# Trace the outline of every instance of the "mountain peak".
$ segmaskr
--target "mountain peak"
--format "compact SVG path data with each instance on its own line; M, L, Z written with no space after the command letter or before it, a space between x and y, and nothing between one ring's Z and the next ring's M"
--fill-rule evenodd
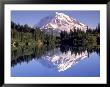
M63 13L55 12L56 15L66 15Z
M60 13L56 12L55 12L56 15Z
M69 19L71 18L67 15L63 13L56 12L55 15L56 13L56 17L65 18Z
M77 20L72 17L69 16L64 13L56 12L55 11L55 15L50 15L42 19L38 24L39 27L44 30L46 29L46 30L48 29L52 29L60 31L65 31L69 32L70 30L71 28L71 30L78 29L83 30L81 31L86 31L87 27L85 24L81 23Z

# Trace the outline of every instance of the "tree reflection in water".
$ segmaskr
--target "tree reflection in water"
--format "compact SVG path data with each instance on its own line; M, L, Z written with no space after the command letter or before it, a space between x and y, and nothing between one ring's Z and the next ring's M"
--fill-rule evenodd
M41 62L42 63L43 63L45 67L47 65L45 64L44 64L46 60L44 59L48 58L49 61L54 62L54 65L51 64L50 66L48 64L48 67L55 67L56 65L60 72L61 71L62 71L67 68L70 67L73 62L78 62L79 61L80 61L83 56L82 56L83 54L85 58L86 57L88 56L89 59L89 55L94 52L96 52L99 56L100 54L100 48L97 46L74 46L64 45L60 45L55 47L49 46L44 46L40 48L36 47L18 47L17 49L13 50L12 49L11 58L12 56L11 61L11 66L13 67L17 65L17 64L21 64L22 62L26 62L28 63L34 59L42 59ZM65 65L62 69L61 64L59 64L61 61L64 62L66 61L67 63L64 63ZM75 55L76 57L79 56L79 58L75 59L73 58ZM71 58L69 54L69 58L68 59L68 54L71 53ZM72 62L70 65L68 63L71 62L72 60ZM62 57L64 56L67 58ZM68 67L67 66L68 64Z

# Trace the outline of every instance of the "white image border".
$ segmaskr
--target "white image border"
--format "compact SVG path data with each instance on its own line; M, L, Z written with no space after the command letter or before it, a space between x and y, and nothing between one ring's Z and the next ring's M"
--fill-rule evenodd
M5 65L4 74L5 84L106 84L107 82L107 49L106 45L107 39L107 24L106 11L107 5L105 4L94 4L96 5L90 4L33 4L35 5L29 4L5 4L4 7L4 35L5 39L4 41L5 45L4 52L4 67ZM84 10L84 11L86 10L90 11L99 10L100 12L100 77L11 77L11 44L10 46L11 40L11 11L14 10L81 10L79 11Z

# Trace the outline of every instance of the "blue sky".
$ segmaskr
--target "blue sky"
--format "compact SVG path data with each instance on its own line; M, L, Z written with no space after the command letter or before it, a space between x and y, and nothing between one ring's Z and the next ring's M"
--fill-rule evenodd
M57 10L59 11L55 10L57 11L36 11L38 10L34 11L30 10L32 11L27 10L29 11L12 11L11 14L11 20L15 22L15 23L24 24L22 25L27 24L30 26L33 26L39 22L42 18L53 14L56 12L66 13L65 14L72 17L85 24L93 28L97 26L97 25L100 21L100 11L63 11Z

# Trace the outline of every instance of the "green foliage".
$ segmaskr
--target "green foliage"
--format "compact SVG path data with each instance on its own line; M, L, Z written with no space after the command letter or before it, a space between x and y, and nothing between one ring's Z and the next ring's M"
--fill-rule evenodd
M64 44L65 46L65 44L78 46L82 45L83 46L93 43L91 44L98 44L99 46L100 42L100 27L98 23L98 27L95 28L97 29L88 29L85 31L83 31L79 29L75 30L77 29L72 29L75 31L70 30L70 33L65 32L67 31L62 31L60 34L61 44Z
M83 31L79 29L75 30L77 29L72 29L75 31L70 30L70 32L62 31L61 30L60 36L56 36L52 34L53 35L47 34L43 31L42 31L37 27L33 28L27 25L28 24L23 25L17 24L13 22L11 22L11 45L14 47L22 46L20 47L27 46L31 46L33 45L39 47L43 45L50 46L54 47L55 46L58 44L67 45L67 44L73 46L73 45L76 46L85 46L89 44L93 44L100 45L100 24L97 24L99 25L95 28L97 29L89 29L88 26L86 31Z
M37 27L36 28L32 28L27 25L28 24L23 25L17 24L13 22L11 22L11 42L12 46L15 46L14 43L18 43L17 47L18 46L22 46L31 44L32 46L32 44L36 45L43 44L52 45L56 45L54 44L58 42L56 38L56 36L46 34ZM39 42L40 40L40 44Z

